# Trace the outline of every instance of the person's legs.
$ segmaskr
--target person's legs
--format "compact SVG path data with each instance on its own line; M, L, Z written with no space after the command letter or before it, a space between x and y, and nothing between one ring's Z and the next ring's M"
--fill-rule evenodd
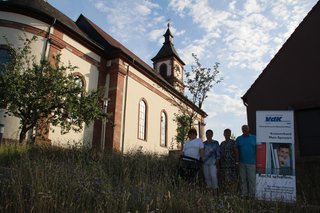
M204 165L203 168L204 175L206 183L206 188L211 191L212 189L213 195L218 195L218 182L217 173L217 169L215 165Z
M203 172L205 179L207 189L208 188L212 188L211 176L210 171L210 166L208 165L203 165Z
M216 166L215 165L211 165L210 168L211 183L212 185L214 195L218 196L218 189L219 189L218 185L217 170Z
M246 164L240 163L239 165L239 169L240 185L240 195L243 196L247 196L248 192L247 181L247 179Z
M255 197L255 193L256 177L256 165L253 164L253 165L248 164L247 166L248 176L248 182L249 196L254 197Z

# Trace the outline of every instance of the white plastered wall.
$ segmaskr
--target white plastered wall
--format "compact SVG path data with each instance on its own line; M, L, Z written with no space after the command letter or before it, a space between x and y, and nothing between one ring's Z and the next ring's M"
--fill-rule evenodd
M178 109L162 96L147 88L133 78L129 77L128 82L127 104L126 109L125 131L124 144L124 153L133 150L141 150L145 152L153 152L167 154L170 147L176 148L176 144L174 138L176 134L176 123L173 121L174 117L174 113L178 113ZM142 140L138 139L138 111L139 103L142 98L146 101L147 107L147 140ZM160 146L160 123L161 113L164 109L167 115L167 147ZM132 72L152 87L170 98L170 95L158 85L146 77L136 70L130 67L130 72Z
M72 72L79 72L84 77L86 84L86 91L97 90L99 72L97 67L84 60L71 52L67 49L63 49L61 52L61 62L67 65L70 61L71 66L77 66L78 68ZM89 126L84 125L84 130L80 132L75 132L71 130L69 133L61 135L61 128L57 126L51 128L55 131L49 133L49 137L54 145L65 146L63 147L70 146L79 146L83 145L91 147L93 131L93 123ZM76 48L87 55L89 55L96 60L100 62L100 58L98 55L81 45L77 42L73 40L69 37L64 35L63 40L67 42L70 45Z
M75 55L65 48L61 53L61 61L67 64L69 60L72 65L79 67L79 69L74 71L80 72L84 77L87 85L86 91L92 90L97 88L98 76L98 69L94 66L86 61ZM83 144L91 146L93 129L93 124L89 127L85 127L84 131L77 133L71 132L61 136L59 127L53 127L54 133L50 132L49 137L55 145L60 145L65 146L70 145ZM29 25L45 31L49 30L49 25L35 19L23 15L0 11L0 19L8 20ZM19 119L11 116L4 116L5 111L0 109L0 123L5 125L5 129L3 138L18 139L20 131L19 128ZM24 33L29 39L34 35L12 28L0 27L0 32L2 36L0 38L0 44L5 44L7 43L3 36L4 36L8 39L9 43L14 44L15 47L22 46L24 41L19 40L19 36L24 37ZM64 40L71 45L97 61L100 61L100 57L96 54L78 43L67 36L64 36ZM45 48L45 43L46 39L38 36L38 40L32 44L32 55L36 55L36 60L39 61ZM46 51L49 51L49 45ZM53 33L54 26L51 30Z
M0 33L1 35L0 40L0 44L7 45L8 42L14 46L15 48L23 46L23 41L19 37L23 39L30 38L34 35L20 30L6 27L0 27ZM19 125L19 119L15 117L6 115L5 114L6 111L3 108L0 112L0 123L5 125L4 128L4 133L3 138L8 138L18 140L20 132ZM13 13L6 12L0 11L0 19L7 20L27 24L42 30L47 30L48 26L44 23L35 19L25 16ZM36 60L39 61L41 57L41 53L42 53L44 49L45 39L40 37L32 44L31 49L32 55L36 56Z

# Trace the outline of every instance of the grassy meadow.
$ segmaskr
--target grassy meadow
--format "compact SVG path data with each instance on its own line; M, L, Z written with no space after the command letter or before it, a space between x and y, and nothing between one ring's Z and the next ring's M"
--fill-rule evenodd
M133 152L124 155L118 152L101 153L97 151L84 149L65 149L54 147L18 145L0 145L0 212L92 212L184 212L313 212L320 212L320 189L319 185L320 171L320 166L316 164L306 167L297 168L297 179L298 201L293 204L259 201L251 199L242 199L237 194L228 192L222 190L219 197L215 197L201 184L191 185L180 179L177 175L177 168L178 160L176 156L158 156L149 153Z

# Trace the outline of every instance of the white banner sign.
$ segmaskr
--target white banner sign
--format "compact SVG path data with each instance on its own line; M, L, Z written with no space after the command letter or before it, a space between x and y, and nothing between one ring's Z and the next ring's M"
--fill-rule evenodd
M290 202L296 201L296 186L294 144L294 126L293 111L257 111L256 114L257 151L256 162L257 169L256 180L256 197L260 199Z

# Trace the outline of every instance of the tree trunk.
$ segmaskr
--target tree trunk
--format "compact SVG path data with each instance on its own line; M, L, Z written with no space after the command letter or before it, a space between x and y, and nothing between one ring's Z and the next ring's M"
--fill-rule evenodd
M28 129L24 127L22 127L21 130L19 138L19 143L25 143L26 141L26 137Z

